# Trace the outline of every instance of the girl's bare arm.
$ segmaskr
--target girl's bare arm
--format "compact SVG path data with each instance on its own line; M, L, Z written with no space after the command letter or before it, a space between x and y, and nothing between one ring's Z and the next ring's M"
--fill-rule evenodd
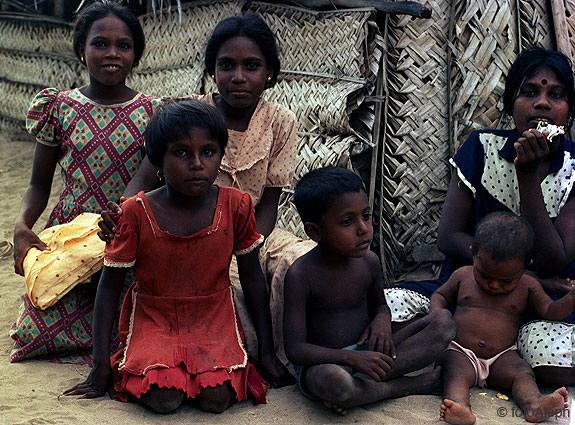
M267 238L274 229L277 217L279 200L282 189L274 187L266 187L264 190L259 203L255 208L256 226L256 231Z
M45 209L50 196L52 182L60 151L59 147L52 147L37 143L34 156L31 180L22 200L21 208L19 217L15 225L14 234L14 262L15 272L21 275L24 275L22 264L28 250L33 247L43 250L48 248L31 230L38 219Z
M475 214L475 202L472 193L459 178L455 170L452 175L440 221L438 237L438 248L446 255L459 264L472 264L472 259L471 247L473 236L473 218Z
M274 350L271 316L269 306L269 298L267 292L265 277L260 266L258 254L258 250L254 250L249 253L237 256L238 272L247 307L253 322L257 336L258 342L258 356L260 361L273 381L269 383L279 387L285 385L289 385L293 383L293 378L287 369L275 355Z
M63 395L80 395L84 398L93 398L103 396L107 391L112 397L114 393L112 382L112 371L110 363L110 342L113 324L122 287L128 268L120 268L104 267L98 287L94 309L93 338L93 366L87 380L65 391Z
M148 191L156 188L161 185L156 173L156 168L152 165L147 156L145 156L140 165L136 174L128 184L125 189L123 195L126 199L135 195L141 191Z

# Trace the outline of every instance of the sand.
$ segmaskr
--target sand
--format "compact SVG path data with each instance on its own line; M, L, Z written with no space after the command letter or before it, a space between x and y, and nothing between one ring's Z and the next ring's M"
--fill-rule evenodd
M303 397L296 386L268 391L267 404L255 407L248 403L238 403L220 415L207 414L200 411L191 404L186 404L172 414L166 415L155 414L136 404L118 402L105 397L89 400L61 396L62 391L85 379L90 372L90 367L55 363L42 360L30 360L13 364L9 363L9 354L13 344L7 333L17 314L21 295L25 289L24 279L14 273L12 257L0 259L0 424L139 424L165 424L220 423L232 425L247 423L363 423L386 424L439 424L440 397L435 395L423 396L412 396L400 399L383 401L350 410L348 417L341 417L324 408L320 403L312 402ZM1 192L0 225L0 240L12 240L13 225L19 211L21 198L27 186L30 176L34 145L28 141L7 141L0 136L0 176ZM498 399L494 390L474 388L472 392L472 406L480 424L512 424L525 423L518 415L518 408L514 402ZM59 191L60 184L56 176L49 207L38 222L37 231L43 226ZM562 417L549 419L546 423L567 424L569 420L567 411Z

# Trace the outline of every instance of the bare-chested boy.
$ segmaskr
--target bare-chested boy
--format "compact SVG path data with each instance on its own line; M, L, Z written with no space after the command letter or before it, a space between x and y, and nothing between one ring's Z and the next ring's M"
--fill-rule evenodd
M345 415L345 409L389 398L439 391L439 371L435 370L413 377L402 377L406 373L416 371L432 363L441 353L456 333L449 311L441 310L424 317L396 332L392 331L391 316L384 295L379 258L369 249L373 236L371 213L364 186L360 178L351 171L334 166L311 171L298 182L294 195L294 202L303 221L306 233L319 244L291 266L285 280L284 336L286 353L290 361L298 367L300 389L308 397L323 400L326 406Z
M523 273L530 260L530 253L533 247L533 233L527 221L511 213L500 212L488 215L479 223L472 243L473 265L460 268L453 273L450 279L433 294L431 300L431 312L439 312L455 305L454 319L457 326L457 335L442 356L441 362L444 392L444 400L440 410L440 419L451 424L474 424L476 419L471 410L469 388L476 385L511 391L514 399L524 413L525 420L536 423L557 414L567 406L568 391L563 387L550 394L541 396L532 369L519 355L515 344L523 312L529 305L542 319L561 320L574 309L574 290L555 302L548 297L537 280Z

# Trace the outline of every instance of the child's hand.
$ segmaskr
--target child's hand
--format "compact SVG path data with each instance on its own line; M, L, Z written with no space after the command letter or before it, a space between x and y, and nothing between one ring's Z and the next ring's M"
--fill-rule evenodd
M62 393L66 396L80 395L80 398L95 398L103 396L107 391L112 399L115 395L115 392L113 388L112 379L112 368L107 364L106 366L94 366L85 382L78 384Z
M263 355L261 362L256 361L253 359L249 359L256 367L264 379L269 382L269 384L275 388L279 388L295 384L296 380L283 363L279 360L275 354L270 354L268 355Z
M394 359L396 358L395 348L392 337L391 322L391 317L387 314L379 313L364 331L357 345L364 345L369 339L368 348L371 351L376 351L387 355Z
M121 197L118 205L114 202L110 201L107 203L108 211L102 211L101 216L102 220L97 223L101 230L98 233L98 237L103 241L107 243L111 242L115 234L116 228L117 223L111 215L110 212L120 216L122 215L122 210L120 206L126 199L123 197Z
M24 277L23 263L24 259L30 248L34 247L42 251L51 249L46 244L39 239L37 235L28 228L24 226L20 226L15 229L14 236L14 268L16 273Z
M393 367L394 361L391 357L380 352L374 351L359 351L349 350L346 354L348 357L348 364L355 370L370 377L377 382L381 382L387 375Z

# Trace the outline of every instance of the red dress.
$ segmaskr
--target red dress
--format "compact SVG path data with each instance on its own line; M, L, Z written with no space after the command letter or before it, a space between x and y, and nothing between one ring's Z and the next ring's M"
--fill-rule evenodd
M149 390L151 383L161 387L181 389L192 399L202 388L216 386L229 380L239 400L246 400L247 385L260 391L266 385L249 363L243 340L243 331L235 310L229 276L229 268L232 254L245 254L258 246L264 238L255 231L255 219L250 196L236 189L218 186L219 190L217 204L212 224L191 236L175 236L160 229L145 195L141 192L122 204L123 214L118 223L118 230L112 242L106 246L105 265L112 267L133 267L137 280L125 299L120 318L119 328L123 349L111 358L115 376L114 384L120 400L127 401L128 392L137 398Z

